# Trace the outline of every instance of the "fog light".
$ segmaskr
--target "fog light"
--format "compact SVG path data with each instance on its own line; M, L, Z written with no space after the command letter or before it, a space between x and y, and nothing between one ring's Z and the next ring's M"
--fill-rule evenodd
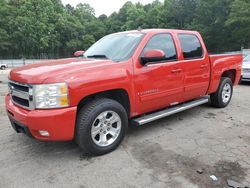
M47 137L49 137L49 132L45 131L39 130L39 134L42 136Z

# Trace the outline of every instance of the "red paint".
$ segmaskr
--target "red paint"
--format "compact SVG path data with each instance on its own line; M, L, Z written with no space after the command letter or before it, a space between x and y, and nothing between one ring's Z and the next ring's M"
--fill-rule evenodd
M65 109L43 110L39 110L29 111L16 106L11 102L10 97L8 94L5 99L6 105L6 107L11 114L10 117L13 118L24 125L28 126L29 129L33 137L40 140L49 141L72 140L74 136L74 127L77 109L76 107L64 108ZM46 138L39 135L38 132L40 130L44 130L49 132L50 133L50 137ZM11 115L13 114L14 116Z
M209 93L214 93L217 89L219 85L221 76L225 71L232 70L236 71L236 76L234 81L234 85L236 85L239 83L241 76L242 64L243 58L241 54L236 54L238 55L211 55L209 56L211 63L211 69L212 69L211 73L210 86L208 92Z
M85 51L81 51L83 50L80 51L76 51L74 54L75 57L78 57L83 55Z
M153 50L149 50L145 52L144 57L149 58L164 57L165 55L165 54L162 50L158 50L157 49Z
M72 140L74 136L75 122L77 114L77 106L81 100L90 95L105 91L117 89L122 89L127 92L130 102L130 118L136 116L170 106L172 104L177 102L179 103L213 93L217 90L222 75L225 71L232 70L236 73L234 81L234 85L239 82L241 74L242 55L223 55L217 56L209 55L201 36L198 32L188 31L157 29L150 30L134 31L130 33L139 32L143 32L145 35L132 57L126 61L122 62L114 62L110 60L75 58L64 59L26 66L20 68L14 69L10 72L9 79L19 82L33 84L37 84L61 82L67 82L69 87L70 107L61 109L28 111L12 104L9 96L6 96L6 107L10 112L14 114L14 118L21 123L27 125L34 137L41 140ZM177 61L154 64L143 66L140 62L141 54L145 46L151 37L160 33L167 33L171 34L174 40L177 52ZM204 55L201 59L184 60L180 43L177 36L180 33L187 33L196 35L202 45ZM39 137L36 131L41 129L48 130L51 134L50 138ZM159 50L152 50L145 54L148 56L162 56L165 54Z

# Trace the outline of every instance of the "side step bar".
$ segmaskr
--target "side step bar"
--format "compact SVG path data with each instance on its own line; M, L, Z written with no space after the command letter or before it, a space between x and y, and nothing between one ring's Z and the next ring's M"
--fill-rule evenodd
M161 111L156 112L137 118L133 119L132 122L133 124L138 125L143 125L156 120L172 115L186 110L192 108L209 102L209 101L208 97L205 97L201 98L194 100L190 102L184 103L183 104L168 108Z

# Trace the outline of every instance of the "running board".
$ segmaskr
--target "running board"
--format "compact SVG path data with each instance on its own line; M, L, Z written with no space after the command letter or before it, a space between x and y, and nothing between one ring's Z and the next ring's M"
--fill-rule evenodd
M209 101L208 97L204 97L196 100L194 100L190 102L184 103L183 104L168 108L161 111L156 112L137 118L133 119L132 122L133 124L138 125L143 125L156 120L172 115L186 110L192 108L209 102Z

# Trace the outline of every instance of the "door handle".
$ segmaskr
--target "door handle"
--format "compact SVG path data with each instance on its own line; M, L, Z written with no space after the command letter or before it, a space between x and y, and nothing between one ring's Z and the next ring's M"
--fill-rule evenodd
M174 69L170 71L173 73L179 73L183 70L181 69Z
M208 65L206 64L204 64L199 67L203 69L204 69L208 67Z

